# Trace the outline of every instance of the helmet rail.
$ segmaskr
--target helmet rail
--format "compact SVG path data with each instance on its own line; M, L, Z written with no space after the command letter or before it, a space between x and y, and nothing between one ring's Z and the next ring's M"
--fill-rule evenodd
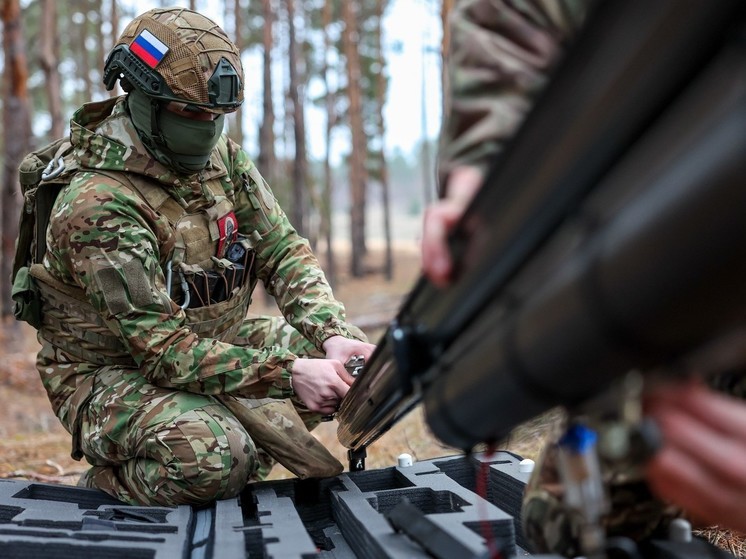
M124 91L138 90L156 102L180 102L189 107L215 113L228 113L236 110L243 102L243 71L240 51L216 23L200 13L184 8L152 9L134 18L125 29L107 57L102 78L107 90L112 90L120 79Z
M107 90L112 90L115 86L117 80L123 79L150 97L160 100L186 103L188 106L234 110L241 106L240 93L241 86L240 77L233 66L223 56L208 81L208 92L209 102L203 103L178 97L170 88L163 77L144 63L124 43L113 48L106 61L103 76L103 82Z

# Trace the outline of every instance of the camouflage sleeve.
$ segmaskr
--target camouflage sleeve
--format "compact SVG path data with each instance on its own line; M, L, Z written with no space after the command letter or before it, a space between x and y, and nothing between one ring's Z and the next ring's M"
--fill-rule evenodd
M356 337L345 321L345 310L343 304L335 299L319 263L311 250L308 242L296 232L265 181L245 152L231 141L229 147L233 168L234 183L241 189L236 193L236 215L241 232L251 235L255 230L262 237L257 246L257 274L277 303L286 320L321 351L324 340L335 335L351 338Z
M563 45L580 26L591 0L460 0L453 9L450 18L451 39L447 62L450 100L447 105L440 141L438 172L441 191L445 186L448 175L455 166L472 164L485 174L490 161L501 149L505 141L513 134L531 105L534 96L546 82L547 74L561 51Z
M289 397L293 395L290 372L295 356L280 348L256 349L236 346L196 335L186 324L186 314L166 295L165 278L159 262L159 247L169 240L157 236L170 230L163 217L157 214L125 185L95 174L81 173L59 196L54 208L48 236L50 243L45 265L65 282L76 284L84 290L89 300L111 330L119 336L139 366L144 376L155 385L205 394L229 393L249 397Z

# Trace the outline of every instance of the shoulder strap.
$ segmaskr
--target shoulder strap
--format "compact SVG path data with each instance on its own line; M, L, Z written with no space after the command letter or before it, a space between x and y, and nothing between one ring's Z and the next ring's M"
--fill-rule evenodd
M217 145L218 152L220 157L224 164L229 175L231 175L232 169L228 148L227 138L225 134L222 134L219 139Z
M171 197L166 190L136 175L132 175L125 172L93 169L91 171L108 177L126 185L139 194L144 201L155 210L164 215L172 225L178 222L185 213L185 209L180 206L178 202Z

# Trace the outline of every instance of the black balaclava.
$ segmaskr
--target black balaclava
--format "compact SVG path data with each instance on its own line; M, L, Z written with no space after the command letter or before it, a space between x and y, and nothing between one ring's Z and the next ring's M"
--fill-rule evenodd
M135 88L128 94L127 104L133 124L144 144L153 157L166 166L182 174L194 174L204 169L209 161L211 152L217 143L223 130L224 114L211 121L195 120L184 117L165 109L158 101L152 99Z

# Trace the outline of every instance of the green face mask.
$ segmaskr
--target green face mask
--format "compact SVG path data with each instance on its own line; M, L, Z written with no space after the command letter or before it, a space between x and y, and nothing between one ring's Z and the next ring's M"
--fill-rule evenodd
M189 119L162 108L157 111L156 123L153 122L151 99L136 89L128 94L128 106L133 123L145 145L157 160L180 173L193 174L205 168L209 160L211 151L217 143L223 130L224 115L219 115L214 121L205 121ZM153 135L155 124L159 127L161 139Z

